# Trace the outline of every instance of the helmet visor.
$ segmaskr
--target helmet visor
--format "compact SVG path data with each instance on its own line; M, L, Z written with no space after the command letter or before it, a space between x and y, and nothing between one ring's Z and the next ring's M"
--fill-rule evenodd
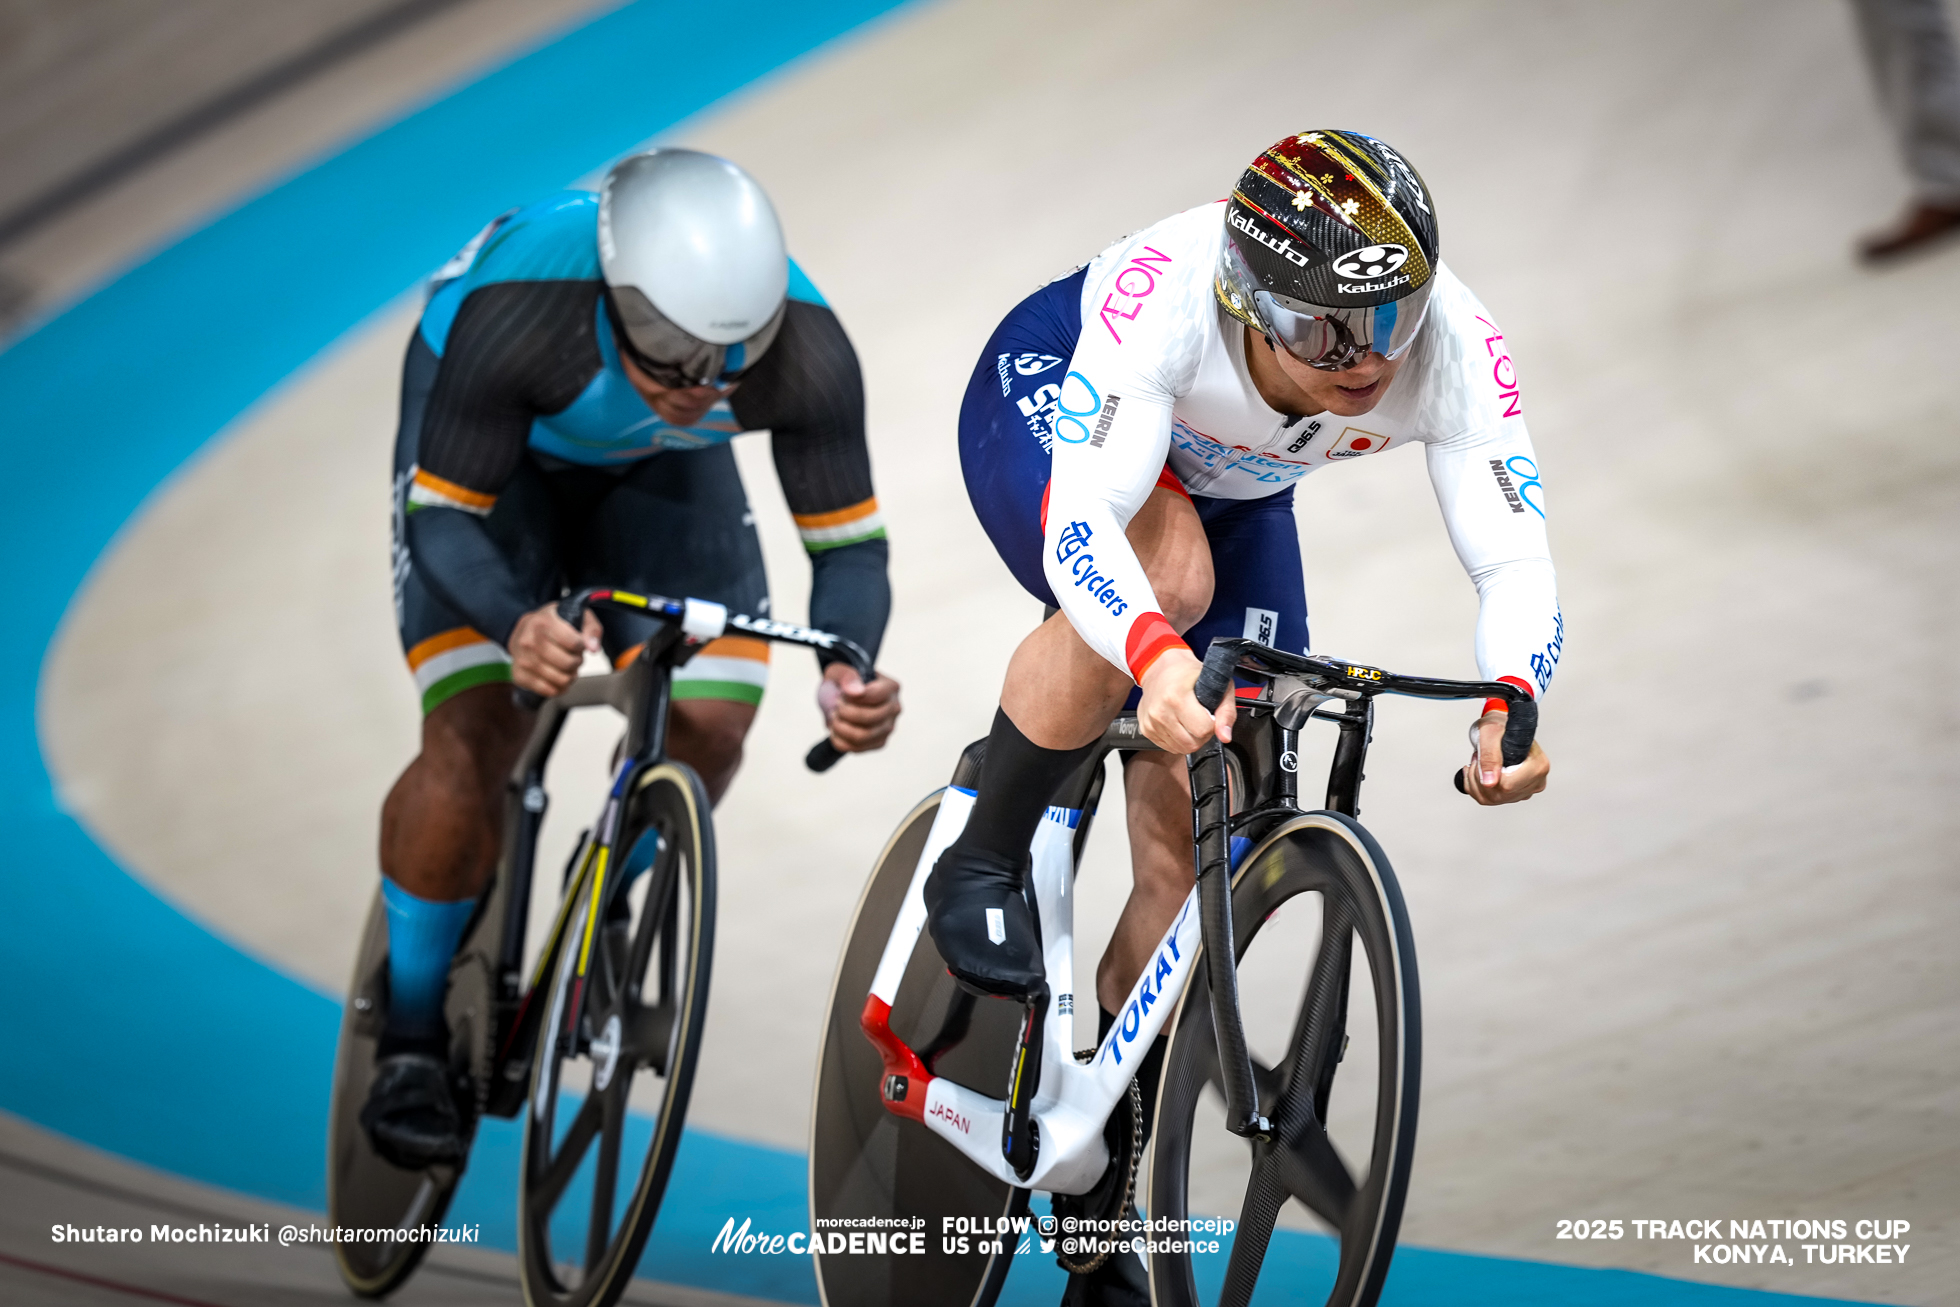
M703 341L673 323L636 287L610 287L607 292L608 310L618 346L654 383L673 390L702 386L725 387L733 384L762 357L778 333L786 311L786 300L760 329L744 340L723 346Z
M1236 304L1247 305L1261 330L1299 360L1321 370L1339 371L1354 367L1372 351L1391 359L1399 358L1413 341L1425 317L1434 278L1430 277L1412 293L1389 303L1371 306L1323 306L1265 290L1233 240L1225 240L1220 269L1222 289Z
M1322 307L1260 290L1253 297L1256 313L1272 335L1292 356L1320 370L1340 371L1355 366L1372 351L1394 360L1407 350L1425 319L1433 278L1410 295L1396 301L1370 307Z

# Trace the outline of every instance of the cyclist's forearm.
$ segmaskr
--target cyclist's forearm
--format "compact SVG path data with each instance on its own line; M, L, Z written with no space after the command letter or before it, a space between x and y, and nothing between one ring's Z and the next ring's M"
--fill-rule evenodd
M1134 378L1124 379L1121 392L1114 387L1123 374L1110 370L1107 394L1076 382L1073 372L1059 404L1063 417L1056 422L1042 559L1045 578L1072 626L1088 646L1138 682L1164 651L1185 646L1163 615L1161 604L1127 535L1130 524L1158 484L1170 443L1172 400ZM1102 405L1078 420L1066 415L1099 397Z
M531 607L510 566L477 517L449 508L425 507L407 516L406 533L411 563L437 597L467 618L476 630L506 648L517 621Z
M1108 504L1094 498L1078 500L1053 495L1043 547L1044 574L1060 606L1084 644L1139 683L1157 658L1169 649L1186 647L1165 618L1150 582L1127 537L1124 524Z
M1480 597L1476 650L1480 674L1486 679L1520 679L1539 697L1547 691L1563 650L1563 626L1553 567L1548 558L1531 558L1504 563L1474 574Z
M1562 625L1546 529L1547 504L1535 454L1521 418L1428 445L1428 469L1455 551L1481 596L1475 646L1480 672L1486 679L1515 678L1540 695L1547 689L1562 648Z
M861 645L875 660L890 615L891 595L888 573L888 542L882 537L827 549L811 554L813 572L809 622L813 627L846 637ZM838 660L835 656L821 655L824 664Z

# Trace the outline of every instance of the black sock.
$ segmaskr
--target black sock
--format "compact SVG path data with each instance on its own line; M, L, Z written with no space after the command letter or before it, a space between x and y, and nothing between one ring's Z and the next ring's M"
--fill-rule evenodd
M446 1026L435 1031L417 1030L402 1032L386 1026L378 1040L375 1055L377 1060L399 1054L420 1054L446 1060L449 1050L450 1037Z
M1039 824L1058 787L1092 754L1096 742L1069 750L1046 749L1031 742L1001 709L997 709L990 732L974 809L954 847L960 851L986 853L1010 865L1022 865Z

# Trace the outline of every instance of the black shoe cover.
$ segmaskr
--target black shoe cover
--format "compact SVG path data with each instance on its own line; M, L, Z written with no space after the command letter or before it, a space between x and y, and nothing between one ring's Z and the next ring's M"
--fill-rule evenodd
M460 1122L450 1091L446 1067L438 1058L420 1053L398 1053L380 1059L360 1120L376 1153L397 1167L415 1172L439 1164L458 1164L465 1157Z
M1045 980L1039 936L1022 891L1026 854L1015 865L982 851L961 851L955 846L942 853L923 890L932 940L954 977L964 986L979 994L1024 1000L1042 988Z

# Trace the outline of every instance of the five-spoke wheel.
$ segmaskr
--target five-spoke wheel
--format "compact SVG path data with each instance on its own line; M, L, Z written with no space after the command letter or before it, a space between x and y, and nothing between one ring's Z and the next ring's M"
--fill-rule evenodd
M1215 1259L1170 1250L1151 1257L1153 1296L1159 1307L1245 1307L1263 1273L1285 1285L1289 1301L1324 1302L1330 1307L1371 1307L1379 1296L1394 1247L1413 1154L1419 1081L1419 996L1411 934L1399 889L1381 849L1356 821L1321 811L1289 821L1246 856L1234 880L1233 904L1240 990L1268 1136L1248 1143L1225 1131L1209 988L1199 967L1177 1016L1156 1116L1149 1208L1152 1218L1227 1217L1237 1222L1220 1282ZM1278 1236L1284 1224L1331 1234L1334 1242Z
M707 797L697 776L683 764L663 763L643 771L631 786L617 846L585 859L539 1000L546 1005L538 1036L524 1132L519 1235L525 1297L531 1307L581 1307L613 1301L636 1267L657 1213L679 1145L704 1019L714 922L714 858Z

